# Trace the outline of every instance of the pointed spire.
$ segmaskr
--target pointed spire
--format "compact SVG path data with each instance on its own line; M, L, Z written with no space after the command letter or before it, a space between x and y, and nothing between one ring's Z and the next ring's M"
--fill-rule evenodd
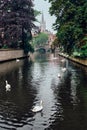
M42 33L43 32L46 30L46 23L44 19L44 15L42 10L42 15L40 28Z
M44 16L42 11L42 23L44 23Z

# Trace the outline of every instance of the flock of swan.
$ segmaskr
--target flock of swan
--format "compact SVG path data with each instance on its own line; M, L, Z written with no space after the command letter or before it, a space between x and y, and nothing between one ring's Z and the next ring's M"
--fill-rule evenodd
M43 109L43 104L42 100L41 100L39 105L35 105L32 110L32 112L36 113L37 112L41 112ZM61 72L66 72L67 68L65 67L64 66L61 70L63 71ZM58 78L61 78L61 74L59 72L58 74ZM61 62L64 63L65 61L65 59L62 59Z
M64 66L61 70L62 72L66 72L67 68L65 67ZM61 74L59 72L58 74L58 78L61 78ZM61 62L64 63L65 61L65 59L62 59Z
M34 106L32 110L32 112L35 112L33 113L38 112L42 111L43 107L42 102L42 100L41 100L39 105ZM6 92L9 91L11 91L11 86L6 79L5 83L6 81L6 87L5 85L6 91Z
M61 69L63 71L61 72L66 72L67 69L65 67ZM61 74L59 72L58 74L58 78L61 78Z
M43 109L43 104L42 100L41 100L39 105L35 105L32 110L32 112L36 113L37 112L41 112ZM7 80L5 81L6 83L6 87L5 85L6 91L6 92L11 90L11 85L7 83L9 82ZM63 67L62 70L62 72L65 72L67 70L66 67ZM59 72L58 77L59 78L61 78L61 74ZM16 59L16 62L19 62L19 59ZM64 58L62 61L61 59L61 62L65 62Z

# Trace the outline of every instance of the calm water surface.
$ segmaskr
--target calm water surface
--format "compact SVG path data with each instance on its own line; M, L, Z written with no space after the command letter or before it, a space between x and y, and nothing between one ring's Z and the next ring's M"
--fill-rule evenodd
M0 130L79 130L87 130L87 68L71 62L66 59L65 59L64 63L60 61L64 58L58 56L55 59L52 54L44 55L40 55L40 54L33 57L33 61L30 61L30 59L25 59L18 62L14 61L1 64L0 65ZM33 113L32 110L33 107L40 102L41 99L43 102L43 111L38 113ZM5 80L9 80L8 81L11 86L11 91L7 92L6 93L5 86ZM67 68L66 72L63 72L62 70L63 66ZM58 78L58 74L60 74L62 78Z

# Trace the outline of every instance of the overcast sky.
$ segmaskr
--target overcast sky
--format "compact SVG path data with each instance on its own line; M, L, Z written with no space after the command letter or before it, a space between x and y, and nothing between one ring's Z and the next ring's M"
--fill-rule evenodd
M44 16L44 19L46 23L46 29L47 29L52 32L55 33L53 29L52 30L52 25L55 21L55 17L50 15L49 12L50 3L47 2L49 1L39 0L34 0L34 6L35 4L34 8L39 11L43 12ZM41 20L41 15L37 17L40 22ZM39 25L38 23L37 25Z

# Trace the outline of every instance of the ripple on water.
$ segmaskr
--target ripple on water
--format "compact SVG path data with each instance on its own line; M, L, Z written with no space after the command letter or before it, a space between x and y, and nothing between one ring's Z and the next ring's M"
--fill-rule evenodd
M25 62L24 60L22 65L17 66L17 68L13 67L14 63L12 65L12 70L9 69L8 72L3 72L3 74L0 73L0 124L0 128L5 130L9 129L10 130L56 130L58 129L69 130L66 123L70 121L72 127L77 126L72 130L77 130L76 128L80 129L81 130L79 124L86 126L87 122L86 117L87 109L86 104L87 100L86 99L87 91L86 76L87 76L84 71L83 73L80 67L80 69L73 67L71 63L69 66L68 72L64 73L63 74L61 70L62 67L65 67L65 63L60 63L61 58L56 59L52 61L47 61L47 56L45 60L39 55L40 60L36 62L34 62L31 66L30 62ZM43 101L43 105L44 107L42 112L36 113L32 113L31 108L42 99ZM5 84L4 82L6 78L12 86L11 92L7 93L6 94L5 88ZM62 76L60 80L57 75L59 74L57 73L62 73L62 74ZM75 107L71 107L76 104L78 104L78 108L77 105L74 110L73 108ZM7 63L5 67L6 69L7 65ZM62 123L62 128L61 126ZM58 128L56 127L59 126Z

